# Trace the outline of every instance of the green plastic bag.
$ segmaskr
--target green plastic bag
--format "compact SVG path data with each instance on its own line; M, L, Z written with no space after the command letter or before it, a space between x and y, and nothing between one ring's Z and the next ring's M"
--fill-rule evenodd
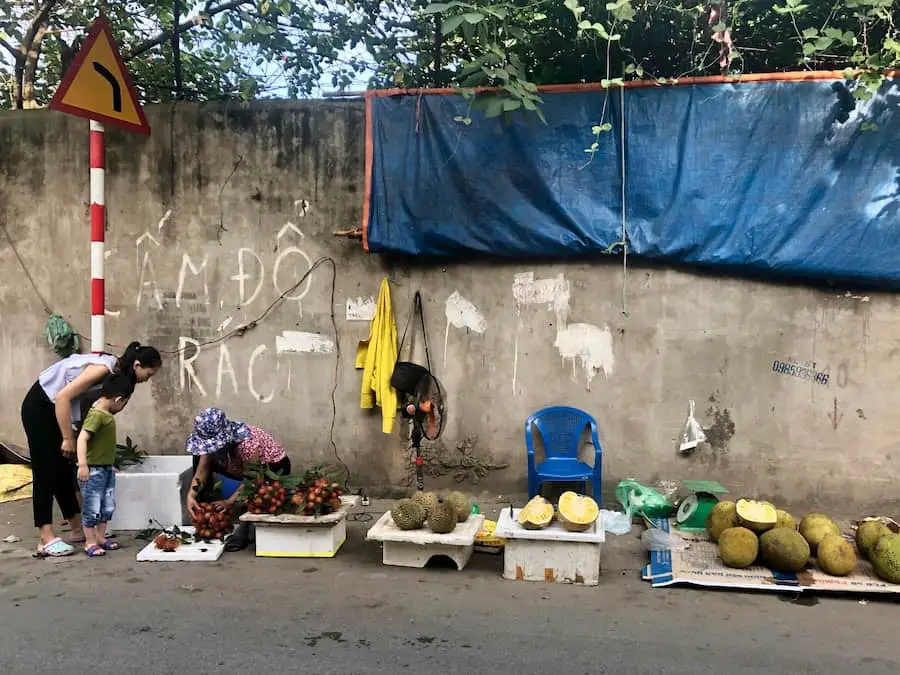
M633 480L623 480L618 483L615 493L617 499L628 515L641 514L649 518L658 518L670 516L673 511L673 507L664 495Z

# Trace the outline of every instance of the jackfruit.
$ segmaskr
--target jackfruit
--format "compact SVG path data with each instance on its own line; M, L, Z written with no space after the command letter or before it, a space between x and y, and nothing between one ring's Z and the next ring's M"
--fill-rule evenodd
M797 523L794 517L789 513L783 510L779 509L776 512L777 518L775 528L785 527L797 530Z
M709 515L706 524L708 535L711 541L718 542L721 535L725 530L738 526L738 521L735 503L730 501L720 501L714 506Z
M558 504L559 519L565 530L573 532L584 532L590 529L599 516L599 508L597 504L591 497L577 494L571 491L567 491L560 496Z
M439 498L437 494L433 492L422 492L418 491L413 494L411 498L421 504L422 504L425 509L426 514L426 518L430 516L431 510L438 501Z
M429 529L436 534L446 534L452 532L455 528L457 524L457 516L452 504L439 498L437 502L432 508L427 519Z
M539 495L529 501L520 511L517 518L518 523L525 529L533 530L542 529L550 524L554 516L554 507L545 499Z
M798 531L791 528L775 528L762 534L759 541L761 561L773 570L783 572L801 572L809 562L810 552L810 547L807 541Z
M892 534L892 531L883 523L877 520L867 520L859 523L856 534L856 541L857 547L861 555L866 559L871 560L872 549L881 537Z
M832 519L825 515L820 513L811 513L804 517L800 522L799 531L809 544L812 555L815 555L818 544L829 534L841 534L840 528Z
M839 535L832 534L825 537L818 545L816 558L819 568L827 574L838 577L847 576L856 570L858 560L856 552L852 544Z
M751 566L757 558L759 547L759 542L756 534L747 528L741 527L733 527L722 532L719 539L719 554L725 566L733 568L743 569Z
M401 499L392 506L391 511L391 516L396 526L402 530L412 530L421 528L425 522L426 518L425 508L422 504L412 499Z
M900 584L900 535L891 533L878 539L871 552L871 561L877 575L882 579L891 583Z
M458 522L465 522L468 518L471 512L472 506L471 501L464 493L457 491L453 491L446 497L446 501L452 505L457 515Z
M743 499L736 501L736 511L740 525L755 532L760 533L764 532L775 527L777 522L777 511L773 505L767 502Z

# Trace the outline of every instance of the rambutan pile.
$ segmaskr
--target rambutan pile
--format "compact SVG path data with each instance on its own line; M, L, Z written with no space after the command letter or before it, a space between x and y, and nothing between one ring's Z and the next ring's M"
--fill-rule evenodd
M220 511L211 503L200 503L198 510L192 514L192 523L195 528L196 538L205 541L216 539L222 539L233 531L234 514L233 509L229 506Z
M299 486L293 495L291 501L297 514L318 516L330 514L340 509L342 504L341 500L342 490L339 483L331 481L316 473L309 473L304 478L303 485Z
M260 476L252 485L251 491L246 500L247 509L250 513L274 515L280 512L287 499L287 491L284 485L278 480L272 480Z

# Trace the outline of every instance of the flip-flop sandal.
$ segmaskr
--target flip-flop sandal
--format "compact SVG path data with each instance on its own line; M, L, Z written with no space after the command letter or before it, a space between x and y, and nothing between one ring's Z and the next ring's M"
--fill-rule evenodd
M59 538L55 538L47 544L40 546L34 555L38 558L50 558L65 557L73 555L75 551L73 547Z
M242 523L233 534L227 537L224 546L225 552L236 552L244 550L248 547L250 540L250 525L246 523Z
M115 551L120 550L121 547L119 543L113 540L105 540L101 547L106 551Z
M89 547L85 549L85 553L88 557L92 558L97 557L101 557L105 555L105 550L100 546L94 544Z

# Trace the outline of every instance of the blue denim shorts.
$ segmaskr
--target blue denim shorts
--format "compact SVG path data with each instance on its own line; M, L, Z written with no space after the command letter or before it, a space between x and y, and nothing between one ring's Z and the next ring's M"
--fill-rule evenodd
M85 527L93 528L102 523L107 523L111 520L115 510L115 491L116 475L113 466L90 466L89 471L89 479L80 483L82 498L82 522Z

